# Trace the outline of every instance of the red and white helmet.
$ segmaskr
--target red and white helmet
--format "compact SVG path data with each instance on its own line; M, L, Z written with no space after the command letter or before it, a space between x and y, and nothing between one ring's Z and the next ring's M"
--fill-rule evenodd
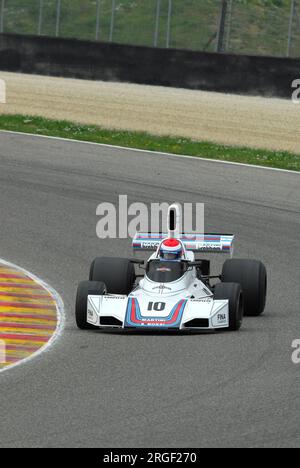
M172 238L174 239L167 239L162 242L159 251L159 256L161 260L168 261L180 261L183 255L183 250L181 242L179 240Z

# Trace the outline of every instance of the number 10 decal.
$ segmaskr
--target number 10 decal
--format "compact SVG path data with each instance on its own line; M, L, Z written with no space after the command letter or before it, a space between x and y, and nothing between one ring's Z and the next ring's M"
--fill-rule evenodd
M165 310L166 304L167 303L162 302L158 302L152 303L154 302L149 302L148 307L148 311L153 311L161 312Z

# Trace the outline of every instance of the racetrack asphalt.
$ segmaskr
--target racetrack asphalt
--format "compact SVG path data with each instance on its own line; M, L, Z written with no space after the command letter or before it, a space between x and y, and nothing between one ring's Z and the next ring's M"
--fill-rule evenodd
M300 338L299 250L300 174L289 173L154 154L12 134L0 133L0 256L25 268L49 283L62 297L65 303L66 325L63 334L50 350L29 363L0 374L0 447L171 447L299 447L300 443L300 366L292 363L292 341ZM90 261L97 255L131 256L130 241L99 240L96 236L96 206L103 201L117 203L119 194L128 194L129 202L204 202L206 206L206 231L234 232L237 236L236 257L259 258L266 264L269 274L269 298L265 314L259 318L246 318L241 332L206 335L131 334L88 332L77 331L74 321L74 300L78 281L87 278ZM218 273L222 258L218 256L214 263L214 271Z

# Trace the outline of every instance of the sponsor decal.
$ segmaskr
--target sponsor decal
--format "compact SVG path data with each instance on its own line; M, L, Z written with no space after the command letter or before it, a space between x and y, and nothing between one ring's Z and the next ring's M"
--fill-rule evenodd
M96 324L97 322L97 315L92 309L88 307L87 314L87 319L88 323Z
M152 288L152 290L161 290L159 291L167 290L172 291L172 288L168 287L163 284L160 285Z
M156 325L161 325L165 321L164 319L156 318L143 318L143 322L144 324L148 324L150 323Z
M214 243L210 243L206 242L207 243L197 243L196 246L196 250L208 250L206 249L215 250L222 250L222 246L219 244Z
M127 299L127 296L104 296L102 297L106 300L123 300Z
M191 302L202 303L211 303L212 301L212 299L208 298L205 298L201 299L192 299Z
M154 249L158 247L159 246L159 242L155 241L157 242L152 242L148 241L150 242L142 242L141 244L141 248L146 249Z
M220 323L225 323L227 322L227 318L226 314L218 314L217 317L217 321Z
M147 317L143 316L140 309L139 304L136 298L131 298L133 299L129 299L127 309L126 316L125 327L135 327L146 326L166 328L179 328L187 301L188 300L182 300L177 303L173 308L168 316L169 317L162 317L158 315L155 317ZM151 303L151 310L163 310L162 305L163 303Z
M171 269L166 267L159 267L161 268L157 268L156 271L161 272L171 272Z

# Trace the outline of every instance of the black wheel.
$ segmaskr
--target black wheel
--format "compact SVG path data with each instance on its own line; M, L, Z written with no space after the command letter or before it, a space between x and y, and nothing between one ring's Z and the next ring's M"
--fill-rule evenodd
M100 257L102 258L97 258L92 262L90 270L90 281L100 281L106 284L108 294L115 294L128 295L132 291L136 276L134 266L128 259L120 258Z
M80 283L77 290L76 305L75 311L76 323L79 329L93 329L97 328L87 322L87 299L88 295L92 295L93 294L98 295L102 295L106 292L106 288L105 284L100 282L85 281Z
M229 299L229 326L228 330L233 331L238 331L241 327L243 319L244 313L243 297L241 287L238 283L218 283L214 289L214 300L220 300Z
M244 302L244 313L248 316L258 316L262 314L265 308L267 293L267 274L266 269L262 262L256 260L230 259L225 262L222 272L222 281L226 283L231 282L240 283L243 292Z

